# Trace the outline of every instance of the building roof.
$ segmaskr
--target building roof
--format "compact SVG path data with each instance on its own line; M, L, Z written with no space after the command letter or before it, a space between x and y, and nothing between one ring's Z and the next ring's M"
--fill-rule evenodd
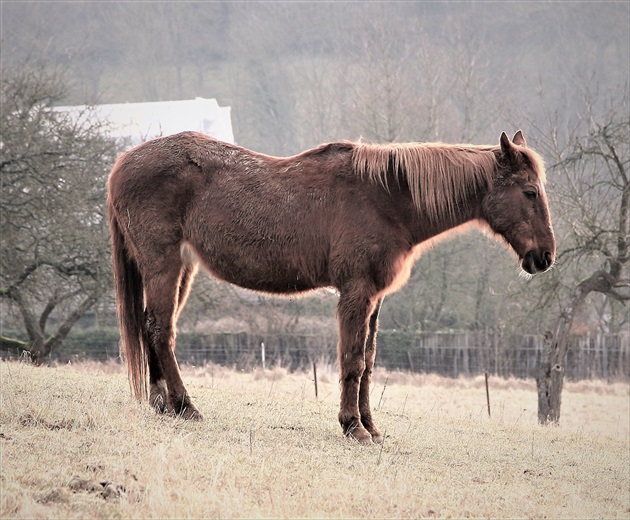
M134 146L153 138L189 130L201 132L230 143L234 143L234 138L231 121L231 107L220 107L215 99L197 98L190 100L111 104L88 106L76 106L54 107L54 110L66 112L80 119L87 114L109 123L111 136L129 145Z

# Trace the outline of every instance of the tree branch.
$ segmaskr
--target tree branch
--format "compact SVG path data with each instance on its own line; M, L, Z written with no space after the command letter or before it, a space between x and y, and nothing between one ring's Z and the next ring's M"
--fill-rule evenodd
M14 299L12 295L13 291L18 288L40 267L45 265L54 269L59 273L69 277L71 276L86 275L94 279L97 275L90 264L80 264L67 266L60 263L47 260L37 260L26 267L18 277L16 281L8 287L0 289L0 297L6 297Z
M98 293L95 291L82 301L78 306L61 324L55 333L46 340L44 344L44 351L43 355L47 355L59 345L67 335L75 323L84 315L87 310L95 304L98 299Z

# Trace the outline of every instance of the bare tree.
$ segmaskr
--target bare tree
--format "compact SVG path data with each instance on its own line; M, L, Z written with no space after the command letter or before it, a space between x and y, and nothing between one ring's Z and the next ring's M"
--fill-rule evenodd
M2 137L0 148L1 201L0 224L2 231L2 249L0 255L0 297L11 312L15 311L23 324L28 339L25 343L16 339L2 337L2 349L22 349L30 352L34 360L38 362L58 346L73 326L109 287L109 265L108 242L103 212L105 178L115 153L114 142L104 137L102 124L92 119L87 112L73 115L52 109L51 104L64 98L65 86L62 77L40 65L33 67L27 64L2 78L0 130Z
M553 329L546 334L546 347L537 378L539 423L558 423L560 416L562 388L569 346L569 335L574 319L592 293L601 293L610 308L630 299L627 267L629 258L630 228L630 184L628 168L630 164L630 119L628 113L628 85L609 96L603 109L591 87L584 90L585 108L578 120L563 135L556 119L552 123L546 141L547 155L552 162L549 169L554 182L554 197L558 203L559 212L555 217L563 234L558 259L559 268L577 282L564 294L562 307ZM620 314L610 313L625 324L627 319ZM562 287L556 285L555 289L562 292ZM616 328L614 323L609 323L609 328Z

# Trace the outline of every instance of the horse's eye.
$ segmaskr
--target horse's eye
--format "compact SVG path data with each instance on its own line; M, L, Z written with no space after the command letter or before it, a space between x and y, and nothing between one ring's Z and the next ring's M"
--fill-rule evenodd
M536 199L537 195L537 192L534 190L526 190L523 193L528 199L532 200Z

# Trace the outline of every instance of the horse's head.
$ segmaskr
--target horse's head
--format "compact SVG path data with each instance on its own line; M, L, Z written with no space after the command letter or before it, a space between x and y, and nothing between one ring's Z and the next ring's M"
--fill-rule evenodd
M496 149L498 168L494 184L485 197L483 205L484 218L494 232L503 237L518 255L523 270L530 274L548 270L554 262L556 253L556 245L544 186L545 172L542 160L534 151L528 148L522 133L518 131L511 142L504 132L500 139L500 147Z

